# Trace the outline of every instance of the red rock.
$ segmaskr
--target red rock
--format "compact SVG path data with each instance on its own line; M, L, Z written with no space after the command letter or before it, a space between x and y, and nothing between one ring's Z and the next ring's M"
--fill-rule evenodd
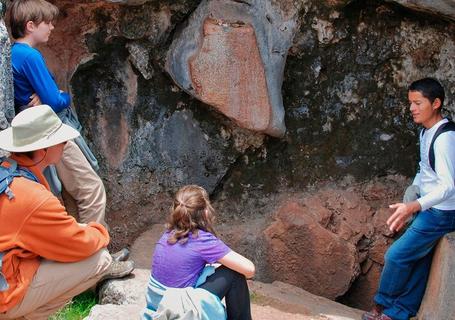
M118 5L109 4L101 2L91 3L86 3L78 1L60 0L57 4L60 10L60 14L56 26L51 35L47 44L39 47L45 57L47 65L52 72L57 82L62 90L68 90L70 81L73 74L77 67L80 63L89 59L91 55L86 45L85 38L87 34L92 32L100 27L97 21L97 15L100 9L107 15L111 16L114 21L119 9Z
M359 272L359 267L355 247L320 225L313 216L306 211L304 207L295 202L289 202L279 209L277 216L277 220L264 231L266 243L268 247L267 256L273 278L282 281L301 287L315 294L333 299L344 294L348 289Z
M202 45L198 53L190 59L190 72L195 92L202 101L213 106L221 112L238 123L243 127L255 131L263 131L268 128L272 110L269 99L263 63L259 51L254 30L250 24L235 25L221 21L206 19L203 25L203 34Z

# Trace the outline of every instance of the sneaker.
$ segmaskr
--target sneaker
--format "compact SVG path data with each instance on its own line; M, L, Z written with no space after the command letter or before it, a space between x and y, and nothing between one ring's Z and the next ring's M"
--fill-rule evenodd
M125 247L119 251L111 255L113 261L124 261L128 260L130 253L129 249Z
M376 314L372 311L365 313L362 316L362 320L394 320L385 314L384 313Z
M99 282L110 279L122 278L130 274L134 269L134 262L132 261L112 261L111 265L109 267L106 271L106 272L99 281Z
M381 305L377 304L375 304L371 311L367 312L362 315L362 320L377 320L379 316L383 315L382 314L383 308Z

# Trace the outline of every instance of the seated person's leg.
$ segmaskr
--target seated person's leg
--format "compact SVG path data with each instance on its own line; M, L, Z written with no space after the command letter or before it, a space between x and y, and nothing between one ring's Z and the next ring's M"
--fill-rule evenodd
M206 282L199 287L204 289L216 295L221 299L225 298L227 311L228 320L234 319L239 320L251 320L250 300L248 287L245 276L224 266L221 266L216 269L215 273L207 278Z
M12 309L5 314L0 316L0 319L15 319L19 317L36 320L44 320L64 306L73 297L95 285L103 276L111 263L111 257L107 250L102 249L90 257L79 262L71 263L62 263L43 259L40 266L31 283L23 300Z
M61 160L56 166L58 174L64 188L68 193L77 202L77 209L79 217L78 222L85 223L95 221L107 226L104 220L105 216L106 196L104 186L100 178L91 166L77 145L72 141L68 141L65 147Z

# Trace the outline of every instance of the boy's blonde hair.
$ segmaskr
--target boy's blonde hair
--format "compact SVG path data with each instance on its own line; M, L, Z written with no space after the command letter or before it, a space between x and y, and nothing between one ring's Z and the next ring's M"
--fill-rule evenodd
M17 39L26 36L26 26L27 22L32 21L37 25L44 21L44 22L49 23L55 21L59 13L59 9L54 5L44 0L14 0L10 6L8 13L8 18L12 35L14 39Z
M173 244L177 242L184 243L188 240L190 233L197 236L199 229L209 232L216 235L213 228L214 216L214 210L210 203L208 195L205 189L196 185L188 185L183 187L176 193L170 215L168 221L167 228L171 233L168 239L168 243Z

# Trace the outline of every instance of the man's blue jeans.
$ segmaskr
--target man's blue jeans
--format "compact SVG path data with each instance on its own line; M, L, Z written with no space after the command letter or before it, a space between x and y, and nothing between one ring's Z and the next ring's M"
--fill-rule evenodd
M411 225L406 231L388 250L385 255L385 261L377 294L374 299L376 303L381 304L384 308L384 313L395 320L407 320L416 314L420 306L424 294L432 260L434 249L439 239L446 234L455 230L455 210L445 211L431 208L428 210L418 213Z

